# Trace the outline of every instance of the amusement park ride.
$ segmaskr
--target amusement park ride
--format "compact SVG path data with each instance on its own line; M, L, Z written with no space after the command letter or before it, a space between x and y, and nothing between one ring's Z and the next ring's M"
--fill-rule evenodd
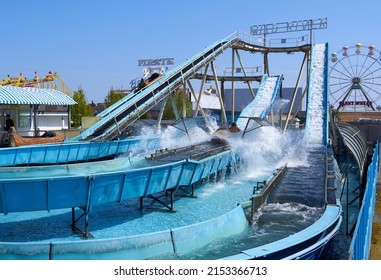
M312 44L312 30L327 28L327 19L319 19L253 26L250 34L235 33L213 43L171 71L144 74L141 85L96 116L100 119L78 135L58 145L34 145L18 149L3 149L4 153L0 157L0 184L0 214L28 213L27 223L46 221L56 229L45 231L45 226L35 226L37 238L12 235L8 232L25 232L19 220L4 220L2 230L7 232L8 239L0 238L0 259L158 259L162 258L181 259L207 258L233 260L262 259L318 259L324 256L340 227L343 218L340 200L341 182L336 182L336 167L329 141L327 92L328 44ZM269 167L269 178L255 178L264 185L254 192L251 179L244 185L242 197L232 198L232 193L237 194L238 187L224 197L222 193L204 196L209 198L216 197L216 205L228 204L220 213L212 213L214 203L204 202L206 208L198 207L192 199L189 209L182 206L181 212L188 214L195 212L198 220L186 222L181 217L172 219L165 217L166 211L160 208L157 215L143 213L143 200L157 203L174 213L174 192L181 191L181 196L196 197L194 186L228 171L244 153L236 153L223 137L197 144L173 148L156 137L123 137L123 132L156 104L162 104L157 121L161 123L165 102L171 102L177 121L182 121L184 130L176 135L186 134L191 139L186 126L186 111L181 115L173 98L173 92L180 88L192 95L197 104L193 117L198 116L198 109L207 124L207 115L199 104L205 91L216 96L221 104L220 128L233 140L237 140L258 127L249 126L249 121L259 119L265 121L272 112L276 100L282 93L283 74L270 76L269 56L282 53L288 54L299 53L302 60L284 125L282 115L279 123L284 131L300 109L302 100L307 96L304 132L296 145L303 147L312 160L307 166L286 166L273 172L271 167L280 163L265 151L262 164ZM342 60L332 55L331 80L335 79L334 73L339 73L338 89L331 88L331 96L336 98L338 109L352 101L350 93L360 91L366 102L376 102L379 98L369 97L376 92L371 85L378 86L377 70L370 70L380 60L369 54L359 64L360 46L356 46L355 63L350 60L349 48L344 51ZM274 218L279 217L279 204L295 205L300 203L303 208L319 208L319 214L313 217L310 224L276 237L269 244L267 232L264 241L253 243L254 215L262 204L277 204ZM68 93L67 88L57 74L49 72L44 78L24 79L21 73L19 78L6 78L0 84L30 87L49 87ZM219 239L234 237L244 232L243 241L231 251L205 256L193 255L195 248L205 252L209 245ZM244 82L253 99L240 113L235 112L235 82ZM110 204L120 202L125 212L120 223L114 216L108 221L99 220L102 224L98 229L93 215L104 214ZM236 123L240 131L227 130L228 123L224 103L225 82L231 83L231 120L244 120ZM258 56L263 62L263 73L248 73L242 59L245 54ZM230 50L231 70L220 76L215 66L216 57ZM310 36L301 36L296 43L282 38L277 45L268 34L310 31ZM62 227L55 217L40 216L32 213L53 210L68 211L58 216L71 218L71 227ZM303 92L297 90L303 78L307 84ZM111 230L112 238L105 234L98 232L104 229ZM251 82L261 82L255 93ZM348 60L351 67L339 69ZM122 223L130 231L120 232ZM199 92L195 91L194 83L200 84ZM251 160L257 153L249 151ZM205 90L207 82L215 83ZM12 173L23 174L13 179ZM130 208L124 207L131 202L135 205ZM206 218L197 209L211 216ZM174 224L174 220L181 220L181 225ZM286 187L277 192L274 187ZM265 201L271 193L273 200ZM287 220L292 216L287 209ZM291 221L301 220L296 215ZM114 214L117 208L113 208L109 213ZM135 208L137 198L140 209ZM342 85L349 79L347 87ZM272 223L276 219L266 218ZM92 216L90 229L90 211ZM198 126L194 117L193 123Z
M329 74L330 80L330 98L331 104L334 109L348 111L354 111L357 109L377 111L381 110L381 53L375 49L374 45L370 44L367 48L358 43L353 47L343 46L341 50L337 52L332 52L330 60L332 63Z
M8 74L6 78L0 82L0 86L6 86L27 87L42 88L49 89L53 89L58 90L70 96L71 91L61 78L56 72L49 71L44 77L39 77L36 71L33 79L29 79L25 77L20 73L19 77L12 77Z

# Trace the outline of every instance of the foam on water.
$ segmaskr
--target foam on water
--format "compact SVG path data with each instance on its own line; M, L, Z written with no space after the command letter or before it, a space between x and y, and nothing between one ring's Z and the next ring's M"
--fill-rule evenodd
M269 105L271 101L274 91L278 77L268 77L265 75L262 80L261 84L256 95L255 99L244 108L241 113L239 117L261 117L261 115ZM248 120L245 118L238 118L237 125L240 129L244 129L246 125Z
M210 140L211 134L216 129L212 128L214 127L212 120L207 128L212 132L208 132L199 126L196 122L191 120L186 120L185 127L182 121L173 126L169 126L163 129L151 126L143 127L141 131L141 135L145 137L158 137L160 140L160 148L165 148L172 149L186 146L188 145L201 143Z
M311 82L309 88L309 96L307 112L305 137L304 142L311 144L322 144L323 139L324 125L324 118L323 113L325 112L324 107L327 104L324 104L325 84L325 54L326 44L315 44L312 50L311 73Z
M244 163L247 168L246 176L251 177L255 177L262 174L271 172L276 168L278 168L286 164L291 167L304 166L308 166L307 156L308 154L300 144L302 133L301 131L291 130L283 133L278 129L271 126L266 126L258 129L245 135L244 139L238 138L231 139L231 144L236 153L239 154Z

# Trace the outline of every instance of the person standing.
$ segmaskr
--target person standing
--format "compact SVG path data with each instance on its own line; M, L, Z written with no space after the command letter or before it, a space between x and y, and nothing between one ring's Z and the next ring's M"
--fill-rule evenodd
M6 131L10 131L8 130L12 127L14 127L14 123L10 116L10 114L7 114L6 116L6 120L4 130Z

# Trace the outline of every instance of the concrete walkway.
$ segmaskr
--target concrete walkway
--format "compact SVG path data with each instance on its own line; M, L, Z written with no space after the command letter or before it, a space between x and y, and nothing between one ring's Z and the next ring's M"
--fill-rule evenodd
M376 198L375 213L373 218L372 231L372 237L370 251L369 260L381 260L381 165L379 165L379 172L376 189Z

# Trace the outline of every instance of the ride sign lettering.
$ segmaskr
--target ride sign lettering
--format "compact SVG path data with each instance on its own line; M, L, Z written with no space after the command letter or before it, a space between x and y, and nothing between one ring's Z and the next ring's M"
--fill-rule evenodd
M174 58L160 58L158 59L139 59L138 62L138 66L156 66L169 65L173 65L174 63Z
M341 108L342 107L349 105L359 105L372 106L372 101L341 101L340 104Z

